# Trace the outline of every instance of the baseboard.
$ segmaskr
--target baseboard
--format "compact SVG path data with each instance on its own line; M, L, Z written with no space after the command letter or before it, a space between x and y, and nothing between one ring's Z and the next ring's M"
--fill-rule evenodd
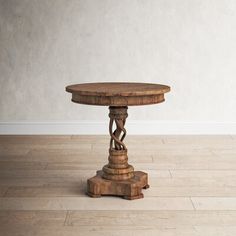
M140 135L144 134L149 135L206 135L228 135L228 134L232 135L236 134L236 122L201 122L159 121L129 121L126 126L127 134L134 135ZM108 122L96 121L88 121L66 122L60 122L57 121L53 122L0 122L0 135L37 135L41 134L62 135L78 134L85 135L89 135L108 134Z

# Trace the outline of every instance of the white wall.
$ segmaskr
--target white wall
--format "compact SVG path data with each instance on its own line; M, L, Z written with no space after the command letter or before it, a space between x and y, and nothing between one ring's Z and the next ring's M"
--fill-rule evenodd
M187 121L194 125L203 123L201 133L211 133L206 124L222 124L228 127L223 133L236 130L236 0L230 0L19 0L0 0L0 123L7 134L9 127L4 122L35 122L104 121L108 120L108 109L104 107L87 106L70 103L70 95L64 91L64 87L69 84L98 81L133 81L169 84L172 88L171 93L167 94L165 104L129 108L129 122L136 120L158 122L159 120L167 122L166 126L181 123L186 126Z

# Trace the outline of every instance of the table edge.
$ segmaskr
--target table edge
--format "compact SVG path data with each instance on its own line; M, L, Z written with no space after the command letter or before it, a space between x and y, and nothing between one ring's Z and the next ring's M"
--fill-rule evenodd
M139 92L127 92L115 93L107 94L107 92L101 92L98 94L97 92L85 91L76 91L72 89L71 88L71 87L76 85L77 84L73 84L65 87L65 91L73 94L77 94L87 96L91 96L106 97L123 96L121 97L137 96L135 97L150 95L156 95L163 94L171 91L171 87L167 85L157 84L165 87L162 87L164 88L158 90L146 91L145 94L141 91Z

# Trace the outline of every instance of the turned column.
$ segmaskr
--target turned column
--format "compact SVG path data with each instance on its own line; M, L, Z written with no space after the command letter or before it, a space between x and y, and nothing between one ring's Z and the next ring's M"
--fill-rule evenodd
M110 106L109 108L110 112L109 115L110 119L109 128L109 132L111 137L110 140L109 156L108 159L109 163L102 168L103 172L102 176L104 179L113 180L127 180L133 177L134 177L134 170L133 166L129 165L128 162L127 150L126 146L123 141L126 135L126 130L124 127L126 120L128 116L127 109L129 108L126 106L118 107ZM113 132L113 126L114 122L116 126L116 128Z

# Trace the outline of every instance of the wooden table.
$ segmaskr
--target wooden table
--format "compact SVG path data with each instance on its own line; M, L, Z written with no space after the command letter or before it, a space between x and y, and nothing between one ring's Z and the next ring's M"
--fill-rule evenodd
M126 199L137 199L143 197L142 190L148 188L148 174L141 171L134 171L134 167L128 164L127 148L124 142L124 139L126 135L125 123L128 116L127 112L128 106L154 104L164 102L164 94L170 91L170 87L165 85L142 83L87 83L85 84L78 84L67 86L65 91L72 93L72 102L83 104L94 105L109 106L110 113L109 111L110 122L109 127L110 139L109 158L108 156L109 163L95 174L97 175L87 180L87 194L92 197L100 197L103 195L111 195L122 196ZM113 130L113 123L117 127Z

